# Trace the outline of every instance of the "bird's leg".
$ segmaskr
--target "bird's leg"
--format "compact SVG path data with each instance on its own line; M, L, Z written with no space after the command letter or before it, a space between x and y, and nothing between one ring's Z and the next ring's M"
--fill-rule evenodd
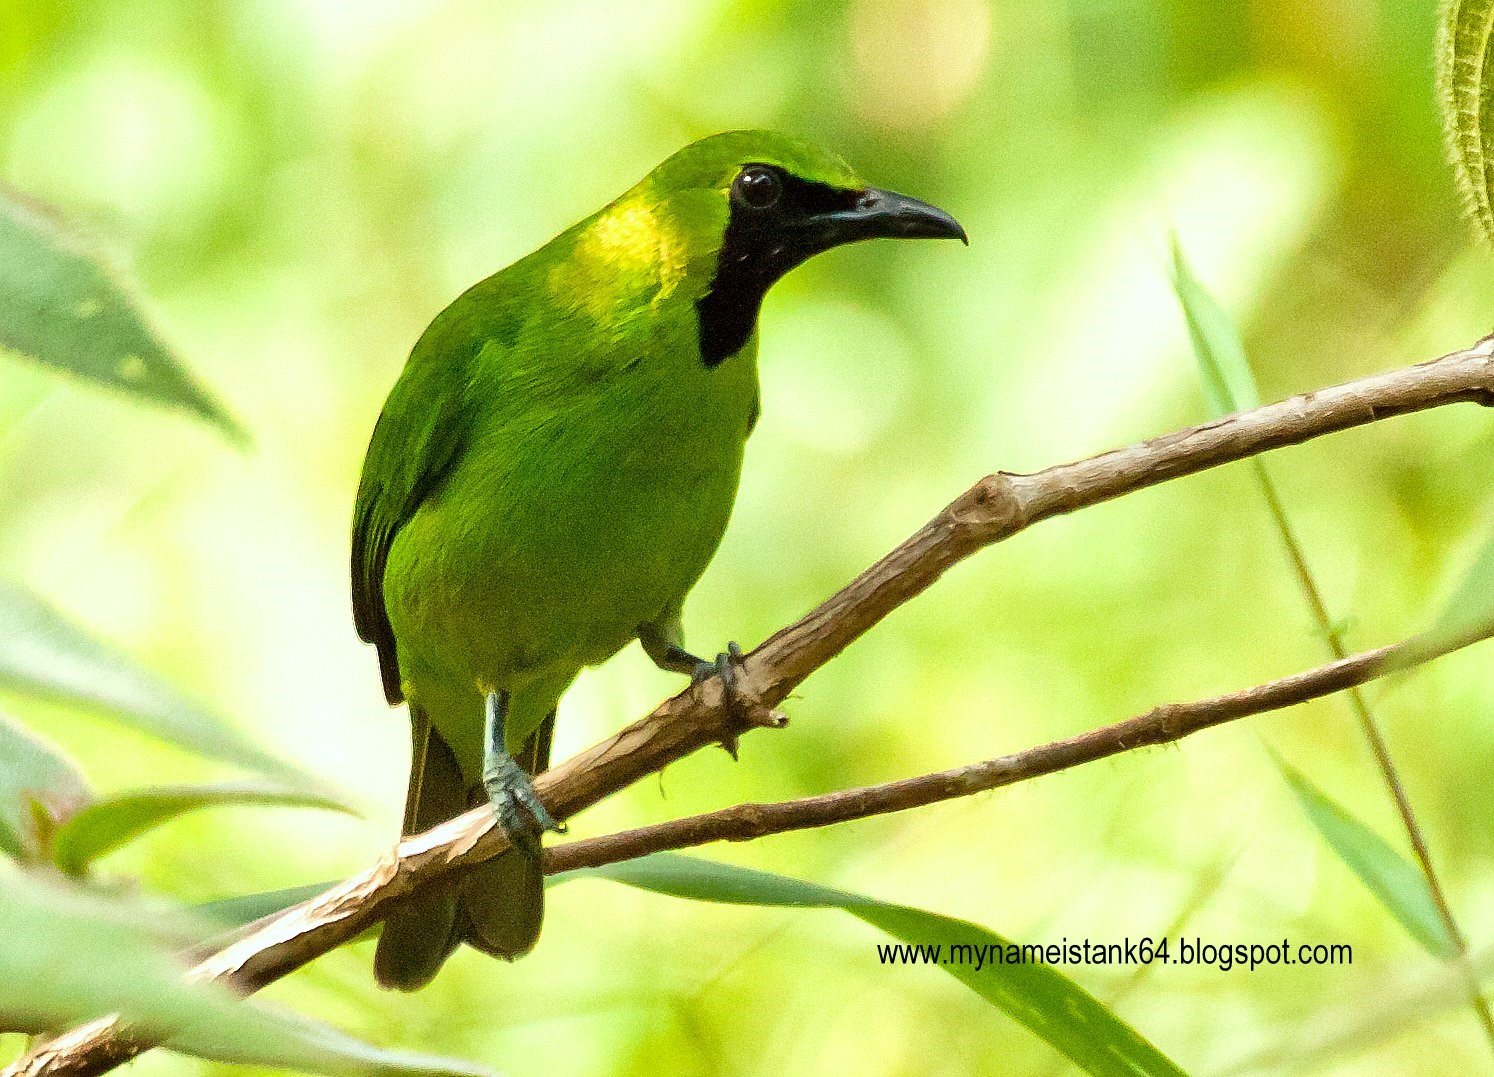
M677 617L672 617L663 623L649 623L638 626L637 636L645 652L657 667L664 671L690 675L694 679L702 666L710 665L684 648L679 641L680 630Z
M677 644L671 643L661 643L656 650L645 643L645 649L656 666L661 670L693 676L701 665L707 664L701 659Z
M500 828L513 847L528 856L538 859L541 849L540 837L544 831L564 832L563 826L555 821L537 795L530 777L507 750L505 728L509 694L505 691L492 691L487 694L485 704L485 749L482 779Z

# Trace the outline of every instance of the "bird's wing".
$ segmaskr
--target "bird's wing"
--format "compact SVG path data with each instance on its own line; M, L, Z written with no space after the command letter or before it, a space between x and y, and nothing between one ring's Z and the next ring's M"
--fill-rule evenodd
M461 453L466 430L465 371L438 361L419 345L387 401L373 433L360 482L354 514L352 544L352 590L355 624L361 638L377 647L385 696L392 705L403 699L394 635L384 602L384 575L390 548L399 531L442 482Z

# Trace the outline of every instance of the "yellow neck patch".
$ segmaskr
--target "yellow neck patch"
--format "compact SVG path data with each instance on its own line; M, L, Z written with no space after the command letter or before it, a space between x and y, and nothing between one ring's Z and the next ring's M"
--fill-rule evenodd
M665 299L682 280L686 268L684 247L667 217L640 200L627 199L605 209L582 232L571 255L552 277L552 284L571 293L571 299L595 318L603 319L616 314L620 307L634 306L641 300L651 306Z
M581 242L587 256L621 266L666 265L670 238L657 213L642 204L634 202L621 204L600 215Z

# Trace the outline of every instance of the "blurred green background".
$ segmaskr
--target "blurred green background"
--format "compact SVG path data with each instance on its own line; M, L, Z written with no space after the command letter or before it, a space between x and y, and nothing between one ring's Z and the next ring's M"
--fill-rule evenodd
M373 653L352 632L346 566L352 496L372 422L416 335L450 298L601 205L686 141L731 126L780 126L841 150L870 180L944 205L969 228L972 247L867 245L818 258L774 290L762 318L763 413L728 539L685 613L696 650L755 643L839 587L987 470L1030 470L1201 420L1206 413L1168 273L1167 234L1175 226L1197 270L1244 324L1264 394L1272 398L1441 354L1486 332L1494 269L1468 238L1444 161L1432 74L1435 5L1419 0L820 0L814 3L189 2L0 2L0 179L60 205L127 252L166 334L254 435L256 450L239 455L200 424L137 408L16 361L0 364L0 574L22 581L288 756L363 796L368 820L256 808L191 816L113 858L108 871L189 901L334 878L368 864L397 834L409 747L404 716L383 706ZM904 815L707 851L711 855L964 917L1026 942L1187 934L1215 942L1350 942L1353 967L1067 969L1191 1072L1468 1073L1488 1068L1488 1048L1448 972L1409 939L1311 829L1264 749L1269 744L1394 842L1404 843L1362 740L1341 700L1330 700L1021 786ZM1235 466L1054 522L969 562L801 687L787 732L753 734L736 766L720 751L696 755L574 821L582 836L745 800L777 799L899 777L1017 750L1173 700L1217 693L1319 663L1324 654L1247 471ZM382 995L372 986L367 943L344 948L266 992L370 1039L481 1059L513 1073L1063 1073L1053 1052L938 970L877 965L872 930L840 914L702 906L586 880L554 890L540 948L513 967L464 952L418 997ZM1275 455L1275 470L1329 600L1357 648L1394 641L1424 626L1487 529L1491 423L1473 408L1390 421ZM1493 683L1477 649L1371 691L1461 919L1476 944L1494 945ZM103 789L221 772L94 718L31 706L25 715L68 747ZM633 649L583 678L562 708L557 757L596 741L680 687ZM224 1069L155 1052L134 1066L142 1076Z

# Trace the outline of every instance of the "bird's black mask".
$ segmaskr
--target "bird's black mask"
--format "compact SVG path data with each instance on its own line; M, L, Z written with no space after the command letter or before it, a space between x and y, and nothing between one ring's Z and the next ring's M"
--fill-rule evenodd
M849 190L801 179L775 166L749 163L736 177L729 192L730 214L711 287L696 304L701 356L706 366L712 368L741 349L751 335L766 291L783 275L812 256L845 243L874 238L956 238L967 242L965 231L948 213L923 202L893 192L872 188Z

